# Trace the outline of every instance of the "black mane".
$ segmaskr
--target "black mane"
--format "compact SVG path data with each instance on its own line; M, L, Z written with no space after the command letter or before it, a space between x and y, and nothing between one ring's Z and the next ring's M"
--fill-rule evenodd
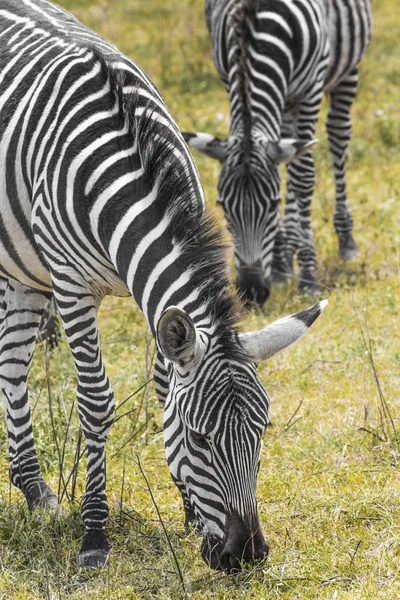
M240 103L244 129L244 152L245 156L249 156L251 148L251 135L252 119L250 103L250 76L247 61L250 32L249 22L254 21L256 11L255 4L257 0L237 0L233 5L229 20L229 26L233 32L233 37L235 48L231 59L236 66L236 78L238 98Z
M212 321L217 325L217 333L228 355L235 359L243 355L231 332L244 315L244 306L233 288L228 268L227 255L228 245L226 235L206 208L204 212L200 211L201 204L200 193L195 180L194 173L195 167L190 158L183 165L172 151L177 147L187 148L182 136L177 128L172 130L162 125L155 118L155 104L150 100L144 100L137 90L127 94L122 92L126 74L110 69L110 82L114 93L119 96L121 109L121 118L128 119L133 138L137 140L143 168L151 184L158 182L159 190L157 202L168 207L170 218L169 236L179 242L183 250L181 257L185 269L193 271L192 284L200 290L200 303L206 304ZM142 114L138 117L134 112L139 105L142 109Z

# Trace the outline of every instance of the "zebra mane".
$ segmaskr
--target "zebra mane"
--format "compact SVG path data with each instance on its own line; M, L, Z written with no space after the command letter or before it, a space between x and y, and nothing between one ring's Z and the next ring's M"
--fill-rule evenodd
M244 305L232 285L227 260L228 242L225 234L206 207L205 211L199 209L200 199L193 172L195 168L190 158L183 165L174 151L179 146L185 149L186 145L178 129L161 124L157 117L154 103L135 90L128 94L122 92L125 75L117 71L110 71L110 83L114 92L120 99L121 119L128 119L130 129L133 137L137 142L143 168L151 185L158 185L158 205L166 210L170 217L169 235L183 248L181 256L185 269L193 273L191 279L194 286L199 289L200 297L199 304L204 303L208 308L211 321L217 326L217 334L228 356L234 358L243 357L244 353L232 335L245 313ZM142 110L140 116L134 113L139 105Z
M245 160L249 157L251 146L251 132L252 120L250 104L250 88L249 81L250 77L246 59L248 54L247 50L250 33L249 22L254 19L256 9L255 5L259 0L236 0L233 4L232 11L230 15L229 24L233 34L233 39L235 46L235 51L232 55L232 60L236 67L236 79L238 98L242 110L244 129L244 150Z

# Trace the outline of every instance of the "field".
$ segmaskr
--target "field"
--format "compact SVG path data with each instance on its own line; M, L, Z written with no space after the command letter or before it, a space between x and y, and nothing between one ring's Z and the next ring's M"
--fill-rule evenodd
M104 359L116 393L117 419L108 442L107 486L111 511L107 533L113 546L110 565L101 572L80 572L76 560L83 532L79 509L84 488L84 458L75 477L73 468L79 451L79 426L74 398L76 381L72 360L65 339L50 357L43 346L37 346L30 380L35 436L44 475L55 491L63 491L61 471L67 484L60 515L29 513L21 493L9 485L6 432L3 418L0 433L0 600L62 599L209 599L394 600L400 597L400 209L400 73L398 63L400 23L396 10L398 0L374 2L374 37L361 68L361 82L353 113L353 135L348 162L348 188L355 222L354 233L362 255L346 265L339 260L333 225L334 192L332 171L324 127L325 102L317 134L320 142L315 151L317 182L313 205L313 223L318 259L318 279L330 304L300 344L259 367L260 376L271 396L271 425L265 436L258 487L260 518L271 549L268 563L233 577L210 571L201 560L199 538L184 532L181 504L164 459L161 411L151 386L140 389L150 376L149 367L155 343L147 337L144 319L131 299L106 298L99 313ZM222 136L227 135L229 114L226 93L215 74L203 14L203 0L58 0L65 7L139 63L157 85L181 130L206 131ZM249 314L242 326L248 330L313 304L313 299L297 295L295 280L286 288L274 289L263 314ZM210 159L195 155L208 202L219 220L223 217L215 205L218 165Z

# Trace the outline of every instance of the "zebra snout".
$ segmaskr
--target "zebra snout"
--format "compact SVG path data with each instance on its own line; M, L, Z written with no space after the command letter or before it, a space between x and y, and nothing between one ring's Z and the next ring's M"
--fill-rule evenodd
M244 296L244 300L248 303L255 303L261 306L267 300L270 294L270 287L269 282L265 279L261 268L261 264L257 263L249 266L244 265L238 268L237 271L236 284L240 292L242 292Z
M237 513L227 516L226 525L226 533L223 541L219 541L213 544L210 540L203 540L202 553L203 560L212 568L218 570L231 572L241 570L243 563L253 563L267 558L269 550L269 546L265 540L258 523L256 529L252 532L250 528Z

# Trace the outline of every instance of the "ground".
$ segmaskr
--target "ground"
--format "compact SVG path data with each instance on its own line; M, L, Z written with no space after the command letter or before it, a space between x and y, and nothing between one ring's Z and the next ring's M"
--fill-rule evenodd
M71 358L64 340L49 361L51 403L47 385L44 347L37 347L31 377L31 398L37 446L45 477L55 490L63 490L62 477L68 482L61 515L29 514L21 494L8 483L5 423L0 430L0 598L11 600L53 598L84 599L171 599L187 597L194 599L278 599L393 600L400 597L400 500L399 439L400 419L400 319L399 315L400 269L400 163L400 72L397 65L400 24L396 12L397 0L373 3L374 37L362 66L359 92L353 111L353 134L348 163L348 186L354 218L354 233L362 255L346 265L339 260L332 219L334 203L333 178L324 127L325 103L317 135L321 142L315 150L317 183L313 205L313 223L318 259L318 279L330 304L300 344L274 358L260 368L260 376L272 398L271 411L272 424L265 437L258 487L260 518L271 549L267 564L233 577L212 572L201 562L198 537L184 534L180 499L171 481L163 456L162 417L152 385L129 398L150 376L146 367L146 327L132 299L107 299L102 305L100 321L104 358L116 392L118 417L108 443L108 492L111 509L108 534L113 546L110 565L100 573L79 572L76 559L83 530L79 514L84 484L83 459L77 477L70 477L78 450L78 423L74 398L76 379ZM158 86L179 126L185 130L204 130L224 137L229 129L227 96L214 71L203 15L203 0L105 0L58 0L64 6L138 62ZM295 282L287 288L275 289L263 313L249 315L243 327L251 329L312 304L312 299L297 296ZM218 167L211 159L195 156L209 204L221 220L215 204ZM146 475L175 554L171 550L139 466ZM148 363L154 342L148 341Z

